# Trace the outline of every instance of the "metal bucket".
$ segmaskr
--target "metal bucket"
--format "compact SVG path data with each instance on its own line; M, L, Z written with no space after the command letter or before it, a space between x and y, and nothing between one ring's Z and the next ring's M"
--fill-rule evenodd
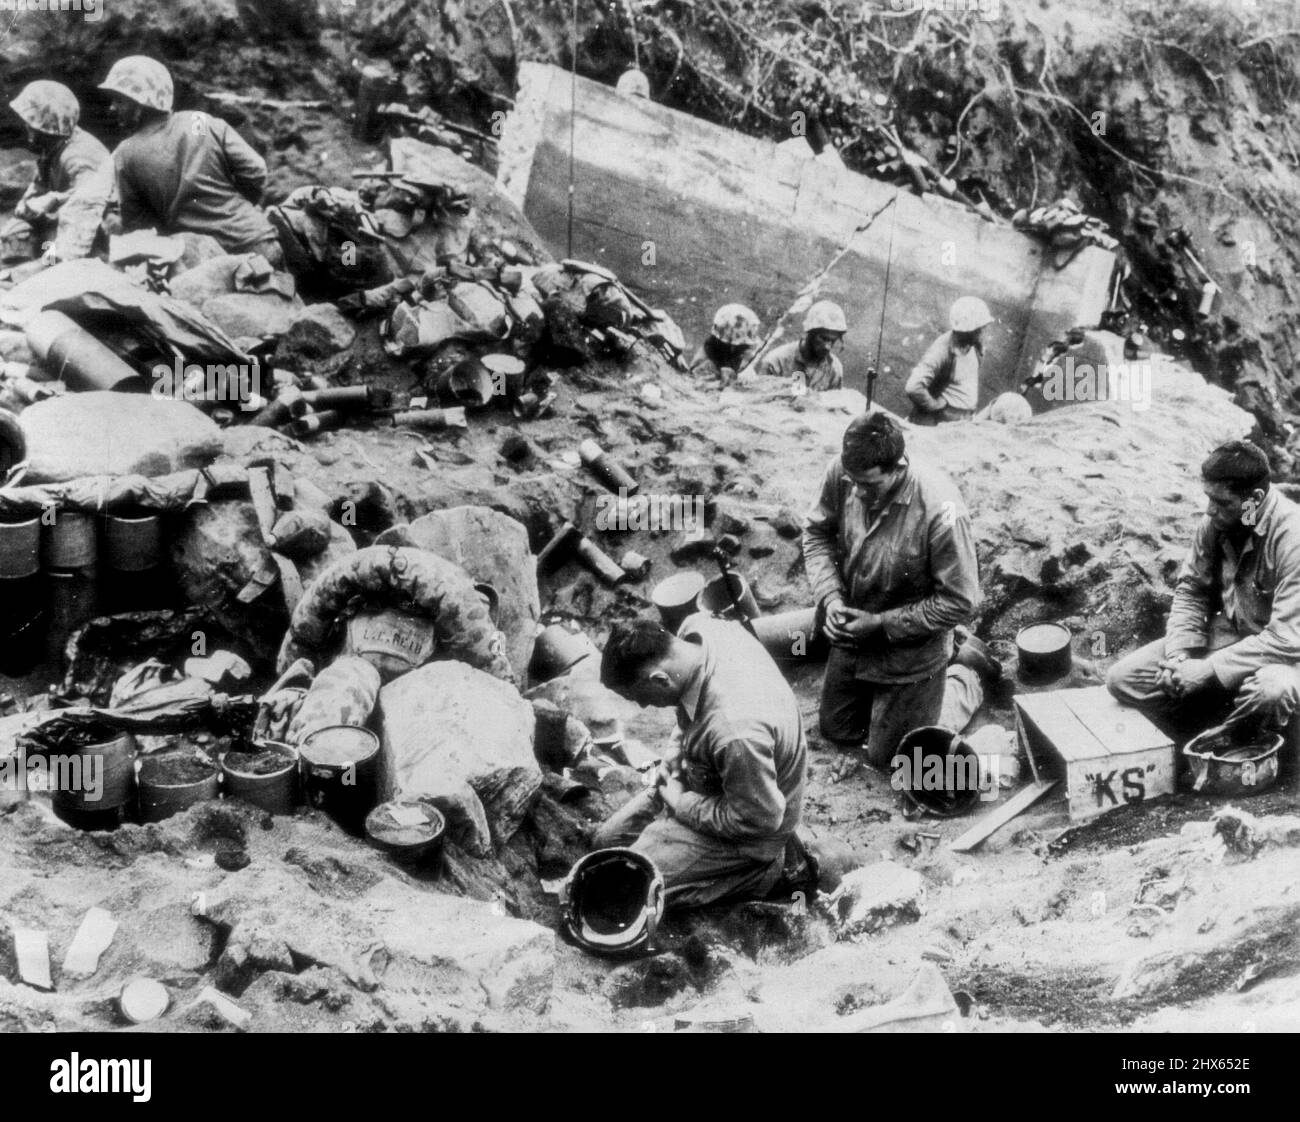
M826 657L829 645L817 624L817 608L807 608L753 619L754 634L775 661L799 661L814 660Z
M266 741L254 743L250 752L232 751L223 754L220 765L225 798L240 799L271 814L291 814L294 808L298 783L298 755L289 745Z
M474 357L461 362L443 372L437 379L436 392L440 400L450 400L459 405L475 407L487 405L492 399L494 386L491 372Z
M128 732L115 733L106 728L104 738L75 749L64 749L60 755L81 757L83 770L87 760L96 757L101 786L99 798L91 798L92 793L73 786L68 780L76 773L72 768L62 776L55 775L56 785L52 792L52 808L56 816L70 825L83 830L114 829L121 824L136 792L135 756L137 747L134 737ZM57 785L61 778L65 785Z
M1016 642L1018 657L1017 675L1024 681L1041 683L1056 680L1068 674L1072 666L1071 644L1072 636L1068 628L1056 623L1038 623L1023 628L1017 633Z
M51 571L46 574L48 582L48 626L46 638L47 659L53 668L60 672L64 669L65 648L70 637L78 628L96 615L98 598L98 582L95 569L88 568L70 571Z
M146 757L141 762L137 778L139 818L145 823L162 821L199 803L217 799L219 792L220 773L216 766L209 765L204 776L190 779L178 779L167 775L161 770L169 761L178 757L195 762L197 771L203 767L194 752L182 749L156 753Z
M105 535L105 551L108 566L116 571L138 572L153 568L160 563L162 554L161 539L161 523L158 515L144 511L124 511L106 516Z
M1258 794L1276 784L1279 772L1279 754L1284 742L1283 735L1274 733L1264 734L1245 744L1233 741L1230 734L1216 728L1202 733L1187 743L1182 752L1192 772L1192 790L1199 794L1242 797Z
M42 542L42 559L46 569L65 570L78 569L94 565L97 558L96 519L94 515L79 511L58 509L53 512L53 521L45 524Z
M675 634L683 621L698 610L698 598L705 586L705 578L697 572L688 571L675 574L658 583L651 591L651 600L659 612L664 628Z
M28 519L18 519L10 521L0 521L0 578L14 579L28 577L40 571L40 546L41 532L39 514Z
M21 677L30 672L41 660L44 654L47 617L45 574L38 573L31 576L18 578L0 578L0 673L12 677Z
M442 856L442 841L446 826L445 819L441 812L425 799L405 798L383 803L370 812L365 821L366 835L373 844L403 862L437 866Z
M378 802L380 741L372 730L357 726L335 725L315 730L305 738L299 747L300 769L305 800L308 804L327 813L346 830L357 835L363 834L366 817Z
M529 669L530 680L534 683L541 683L560 676L584 659L600 653L586 633L572 630L560 623L552 623L542 628L537 634Z
M698 598L699 608L723 619L738 619L733 596L746 616L752 620L759 616L760 610L743 575L731 571L725 578L721 574L705 584Z
M980 799L979 757L957 732L937 726L925 726L909 732L899 744L891 766L897 778L900 757L904 760L911 779L910 783L896 785L905 799L915 807L938 817L954 817L968 813ZM927 780L936 773L936 767L927 761L938 757L943 786L934 787Z
M346 627L345 652L363 658L376 668L385 683L400 675L425 664L432 658L437 646L434 621L428 617L394 609L359 613L349 620Z

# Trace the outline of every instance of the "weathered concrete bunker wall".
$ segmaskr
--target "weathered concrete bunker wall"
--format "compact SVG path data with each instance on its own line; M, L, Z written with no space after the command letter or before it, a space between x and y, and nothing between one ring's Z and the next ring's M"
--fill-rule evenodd
M893 369L877 383L877 400L896 411L908 407L901 388L908 372L935 335L946 329L947 308L959 294L974 293L987 300L997 319L987 333L982 399L1019 384L1046 343L1074 324L1095 324L1105 305L1115 258L1107 251L1089 246L1061 271L1052 268L1038 242L935 195L916 196L841 168L791 156L769 141L751 138L648 101L621 96L610 88L578 77L575 114L571 114L571 76L555 67L529 63L521 68L520 90L502 138L501 183L556 255L566 256L570 128L572 115L575 182L573 256L608 266L652 304L664 307L685 331L692 348L704 337L716 306L734 300L753 306L767 327L788 307L799 290L893 194L898 201L854 241L823 285L822 295L843 305L850 324L843 355L848 383L861 388L876 352L882 304L886 303L881 365ZM888 294L884 290L886 258L892 260Z

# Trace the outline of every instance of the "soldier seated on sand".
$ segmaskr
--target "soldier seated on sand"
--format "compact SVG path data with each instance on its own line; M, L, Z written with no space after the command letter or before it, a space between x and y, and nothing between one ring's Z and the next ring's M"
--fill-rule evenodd
M60 83L43 80L29 83L10 104L26 128L27 142L37 156L37 173L15 207L12 219L0 231L0 252L5 262L27 262L14 279L59 261L88 257L101 239L101 225L113 195L112 162L105 146L79 126L80 106L72 91Z
M1177 581L1165 636L1120 659L1108 672L1107 687L1121 702L1140 707L1180 739L1231 717L1252 719L1279 730L1288 723L1300 698L1300 508L1273 488L1266 454L1248 441L1233 441L1216 448L1201 466L1202 484L1208 503Z

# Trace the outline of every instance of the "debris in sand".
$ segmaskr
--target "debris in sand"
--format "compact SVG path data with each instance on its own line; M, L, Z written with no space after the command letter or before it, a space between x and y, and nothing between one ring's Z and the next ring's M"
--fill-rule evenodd
M118 927L117 921L104 909L96 907L88 910L66 952L63 964L63 975L74 978L91 976L97 970L101 956L110 946Z
M118 997L118 1008L124 1018L133 1024L143 1024L148 1023L162 1016L170 1006L170 995L163 984L149 978L134 978L123 985Z
M1212 838L1220 839L1228 853L1246 859L1254 858L1265 846L1300 846L1300 819L1295 816L1258 818L1229 805L1216 812L1209 823ZM1198 824L1203 830L1205 824Z
M45 932L27 928L16 927L12 929L13 952L16 960L17 980L39 990L53 991L54 987L50 972L48 937Z
M210 986L205 986L187 1010L188 1019L204 1020L212 1018L239 1031L245 1030L252 1021L252 1014Z
M827 1027L833 1031L856 1033L909 1031L914 1032L956 1032L961 1030L962 1015L956 1000L936 965L927 961L922 963L913 979L903 992L887 1003L858 1011Z
M848 872L842 879L837 889L825 898L825 903L837 920L840 939L854 939L873 934L886 927L919 920L925 909L926 891L924 879L918 872L885 860Z

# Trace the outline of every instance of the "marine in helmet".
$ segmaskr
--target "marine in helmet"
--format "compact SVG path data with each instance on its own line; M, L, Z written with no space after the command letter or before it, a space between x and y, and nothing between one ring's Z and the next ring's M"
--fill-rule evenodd
M994 318L985 302L974 296L962 296L952 304L949 318L950 330L936 338L910 373L904 390L914 406L910 419L913 423L930 426L942 423L971 419L977 407L979 394L979 373L983 350L982 331Z
M42 80L28 84L9 105L26 126L27 142L37 156L37 173L15 208L12 219L0 233L5 262L30 261L29 273L56 261L84 258L93 252L107 206L111 203L113 185L110 154L100 141L78 126L80 107L72 91L60 83Z
M710 333L691 361L690 373L702 377L719 379L724 386L734 380L737 371L744 369L752 360L759 344L760 322L756 314L744 304L733 303L721 306L715 314Z
M162 235L186 231L213 236L229 253L258 252L278 267L284 260L275 232L258 205L268 176L265 162L227 122L199 111L173 112L173 82L167 68L147 56L129 56L114 63L100 88L109 91L120 126L129 134L112 153L123 227L128 230L152 227Z
M797 700L767 651L740 625L697 614L686 618L675 635L649 619L615 625L602 655L601 683L639 705L675 708L681 733L680 753L661 770L657 787L636 796L596 831L594 848L627 846L648 858L662 875L669 907L696 907L739 897L762 898L783 881L798 880L792 870L806 867L806 857L794 834L800 820L806 771L806 743Z
M833 351L848 329L843 310L832 301L823 300L813 304L806 313L801 339L773 349L761 357L756 364L757 375L783 378L797 390L819 391L837 389L843 385L843 366Z
M616 91L624 96L650 99L650 90L647 77L640 69L630 68L619 77L616 86Z

